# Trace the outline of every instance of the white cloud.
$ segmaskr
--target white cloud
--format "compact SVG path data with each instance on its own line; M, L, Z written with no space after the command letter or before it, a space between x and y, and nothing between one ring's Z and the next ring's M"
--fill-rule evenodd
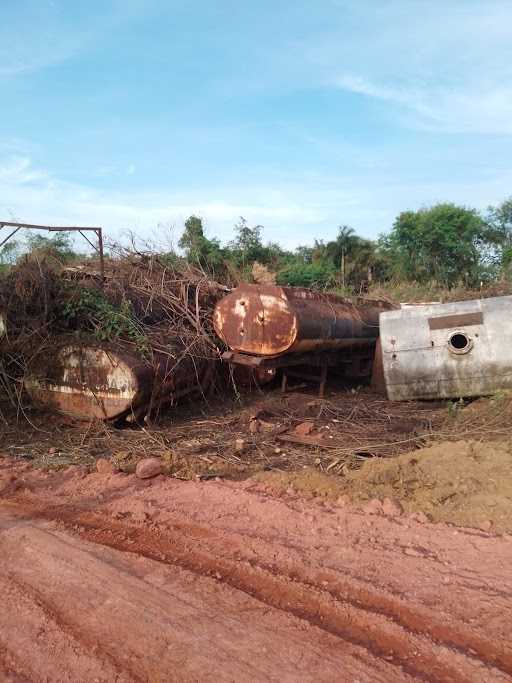
M33 167L30 158L23 156L12 156L4 161L0 166L0 183L19 185L24 185L35 181L39 181L44 179L48 179L48 173Z
M512 4L507 0L463 0L428 1L390 0L384 4L369 0L338 2L337 20L333 20L331 28L300 46L308 66L307 77L319 79L325 86L338 88L386 103L393 115L409 126L449 133L512 135L512 43L509 38L512 21Z
M198 199L192 199L190 195L165 193L105 191L61 180L33 166L28 157L11 157L0 161L0 215L16 216L19 221L56 225L102 225L108 235L115 239L128 230L132 230L144 237L155 237L155 228L160 224L175 224L181 226L186 218L193 213L204 217L211 234L226 240L231 239L233 226L242 215L252 222L266 224L268 238L279 239L290 246L296 245L301 232L309 226L315 226L322 222L322 211L314 205L306 206L271 190L261 192L271 199L267 202L257 203L218 198L205 191L196 191ZM295 226L297 232L291 233L288 226ZM231 194L240 195L236 189Z
M465 89L456 90L433 86L429 88L419 89L413 85L398 87L394 85L375 83L359 76L345 75L334 80L334 84L341 89L372 98L385 101L414 113L416 117L407 121L419 127L449 133L470 133L512 135L512 84L482 86L478 88L468 84Z
M242 215L252 224L264 224L264 239L278 242L290 248L319 239L332 239L340 222L353 225L359 233L371 237L390 228L393 220L401 210L417 208L440 201L452 201L484 209L487 205L499 202L509 194L512 186L512 171L499 173L489 168L471 181L455 178L451 181L417 180L402 181L389 175L386 169L369 169L364 177L340 177L318 174L298 175L285 182L270 178L266 184L220 188L214 190L195 188L186 193L107 191L64 181L32 165L30 159L14 157L0 161L0 218L54 225L96 225L104 227L107 238L119 239L131 230L141 238L156 241L167 238L167 232L158 225L174 225L178 234L186 217L193 213L204 217L208 234L226 241L232 238L234 225Z

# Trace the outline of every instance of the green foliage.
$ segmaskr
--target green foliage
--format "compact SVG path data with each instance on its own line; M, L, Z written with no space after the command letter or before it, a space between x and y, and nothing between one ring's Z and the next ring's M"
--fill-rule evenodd
M183 263L183 259L174 251L170 251L168 252L160 253L158 256L160 262L167 266L172 267L170 268L179 267Z
M211 271L223 266L224 258L224 254L219 241L215 238L210 240L204 234L202 219L192 214L185 222L185 228L178 244L184 251L188 261L200 266L205 269Z
M14 265L20 253L20 246L19 242L15 240L7 241L0 250L0 274L8 272L11 266Z
M240 217L239 223L235 226L236 236L234 240L230 242L225 252L227 257L243 272L248 272L255 262L278 269L286 257L286 252L276 243L263 244L261 234L263 226L259 225L250 227L244 217Z
M107 300L100 290L85 287L77 289L64 305L61 314L67 326L72 329L90 330L98 341L105 342L111 342L117 339L124 339L134 342L138 351L145 354L149 348L149 344L141 328L137 323L130 300L124 299L119 306L115 306Z
M11 240L6 242L0 250L0 265L13 265L16 261L20 253L20 243L15 240Z
M488 207L486 218L485 217L488 233L488 238L492 245L490 252L490 259L495 265L500 274L509 278L512 273L512 197L510 197L495 207Z
M296 263L278 272L277 279L277 284L289 286L297 286L308 287L318 289L324 289L334 287L336 282L336 275L334 267L328 263Z
M391 266L393 275L400 278L422 282L433 280L451 287L460 281L467 285L475 285L486 270L481 248L489 240L485 223L475 210L446 203L417 211L407 211L400 214L395 221L391 233L381 240L380 246Z
M236 236L235 240L229 244L231 255L237 265L242 268L257 261L263 263L267 263L267 254L261 239L261 235L262 225L257 225L253 227L249 227L245 218L241 217L239 223L235 226Z
M57 232L51 237L47 237L38 233L33 233L29 232L27 235L27 241L30 252L38 252L55 258L63 263L68 263L76 259L78 255L73 248L71 233L65 232Z

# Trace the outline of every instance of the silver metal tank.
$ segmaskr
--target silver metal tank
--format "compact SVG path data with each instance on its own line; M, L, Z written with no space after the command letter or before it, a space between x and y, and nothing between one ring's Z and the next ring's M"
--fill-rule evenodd
M512 296L499 297L442 304L435 304L384 312L380 313L380 331L384 377L388 399L397 401L419 399L454 398L487 395L503 389L512 389Z

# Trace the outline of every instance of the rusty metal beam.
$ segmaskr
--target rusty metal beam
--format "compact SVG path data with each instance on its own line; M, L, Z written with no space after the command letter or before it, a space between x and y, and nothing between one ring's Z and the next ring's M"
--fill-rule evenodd
M4 240L0 242L0 247L4 245L9 239L21 229L40 230L44 230L50 232L79 232L82 236L93 248L99 254L100 260L101 283L103 286L105 272L104 265L104 250L102 228L90 226L53 226L13 222L9 221L0 221L0 230L6 227L11 227L15 228ZM98 242L97 248L92 241L84 234L86 232L94 232Z
M6 221L0 221L0 229L4 227L12 227L32 229L40 229L49 231L53 232L64 231L79 231L84 230L91 231L102 230L98 227L61 226L50 226L46 225L21 223Z
M279 356L253 356L239 352L227 351L222 354L222 359L232 364L263 368L272 369L302 365L320 367L324 365L331 366L337 366L351 363L355 352L367 350L360 339L346 340L353 342L340 349L328 351L312 351L299 354L293 353L284 354Z
M0 241L0 247L4 245L10 238L20 230L20 227L18 227L10 233L1 243Z

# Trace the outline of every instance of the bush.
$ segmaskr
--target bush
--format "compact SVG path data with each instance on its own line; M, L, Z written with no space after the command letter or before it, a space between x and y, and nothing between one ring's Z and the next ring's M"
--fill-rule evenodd
M317 289L326 289L334 286L336 282L336 273L334 268L330 264L320 263L296 263L281 271L277 275L276 281L278 285L307 287Z

